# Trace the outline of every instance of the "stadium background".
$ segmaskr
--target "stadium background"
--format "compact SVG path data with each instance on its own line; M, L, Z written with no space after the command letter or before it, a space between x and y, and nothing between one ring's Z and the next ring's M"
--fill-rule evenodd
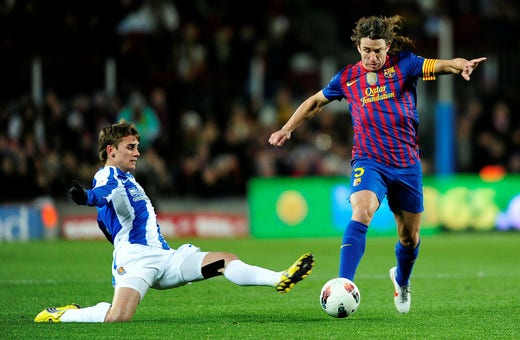
M244 236L251 230L261 237L292 236L316 236L314 228L328 236L337 233L335 221L349 214L336 207L343 207L349 166L351 133L350 120L342 104L329 106L319 117L297 131L292 142L281 150L267 146L267 136L285 120L303 98L320 88L340 66L358 59L349 39L352 26L360 16L401 14L407 19L403 32L416 40L418 54L435 58L445 46L438 43L441 22L451 22L453 35L452 56L489 58L468 82L453 76L452 100L453 115L441 129L436 118L440 92L436 84L420 83L419 100L424 167L427 190L427 219L432 231L461 230L520 229L518 202L520 162L520 121L518 101L520 42L518 38L519 10L517 1L464 1L394 0L365 2L305 1L196 1L126 0L105 2L31 1L10 0L0 3L0 75L0 118L1 180L0 240L62 236L62 226L68 238L93 237L92 209L74 206L67 198L67 189L74 177L88 184L97 166L96 135L100 125L116 120L122 112L137 104L157 119L158 124L139 127L146 139L136 175L156 204L164 226L170 236ZM372 230L387 233L394 229L384 205ZM333 229L323 232L323 224ZM310 204L317 200L323 205Z

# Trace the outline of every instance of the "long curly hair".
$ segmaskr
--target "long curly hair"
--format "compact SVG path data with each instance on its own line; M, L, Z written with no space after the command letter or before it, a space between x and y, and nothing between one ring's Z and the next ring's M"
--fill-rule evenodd
M388 44L388 42L392 43L389 54L396 54L405 49L413 49L415 46L414 42L409 38L398 33L404 20L402 16L397 15L389 17L377 16L363 17L358 20L352 34L351 39L355 46L359 46L361 38L368 38L373 40L384 39Z

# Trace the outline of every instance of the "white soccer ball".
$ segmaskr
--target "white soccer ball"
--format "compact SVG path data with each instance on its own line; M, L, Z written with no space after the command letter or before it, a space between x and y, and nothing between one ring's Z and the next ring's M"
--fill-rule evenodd
M320 293L320 304L323 310L329 315L336 318L345 318L355 313L359 307L361 296L358 287L349 279L337 277L339 278L334 278L326 282L323 286Z

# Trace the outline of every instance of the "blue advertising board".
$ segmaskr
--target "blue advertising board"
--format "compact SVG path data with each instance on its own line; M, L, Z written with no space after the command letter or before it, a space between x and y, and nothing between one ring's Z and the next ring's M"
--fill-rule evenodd
M25 241L31 239L40 239L44 237L44 228L41 214L41 210L30 206L22 205L14 205L10 206L0 206L0 241Z

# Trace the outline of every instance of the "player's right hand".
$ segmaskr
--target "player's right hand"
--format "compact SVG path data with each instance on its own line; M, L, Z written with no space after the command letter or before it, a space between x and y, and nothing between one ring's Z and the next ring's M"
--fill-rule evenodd
M69 189L69 193L71 198L76 204L81 205L86 205L87 201L87 193L85 189L78 181L74 180L73 181L73 186Z
M284 144L285 142L291 138L291 133L283 130L279 130L273 133L272 133L269 139L269 143L272 145L276 146L280 146Z

